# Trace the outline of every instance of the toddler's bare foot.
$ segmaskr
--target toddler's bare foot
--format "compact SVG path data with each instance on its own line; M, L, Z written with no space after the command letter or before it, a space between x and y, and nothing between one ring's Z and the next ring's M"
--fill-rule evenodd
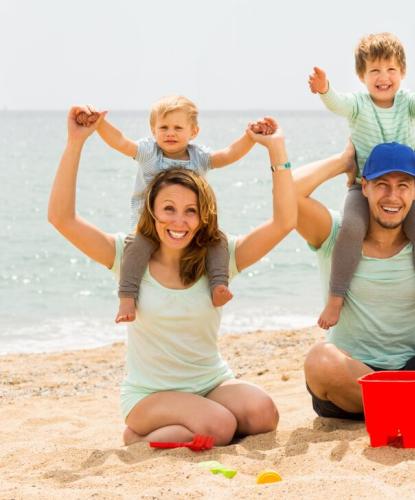
M124 445L128 446L136 442L142 441L142 440L141 436L136 433L130 428L127 426L124 431L123 436Z
M344 297L330 295L327 304L325 308L321 314L317 322L320 327L326 330L333 326L337 324L344 301Z
M124 322L129 322L134 321L136 317L135 302L134 298L124 297L120 299L119 310L115 319L115 323Z
M217 285L217 286L213 288L212 295L212 301L214 306L216 307L220 307L224 305L233 298L233 294L230 291L227 286L223 285Z

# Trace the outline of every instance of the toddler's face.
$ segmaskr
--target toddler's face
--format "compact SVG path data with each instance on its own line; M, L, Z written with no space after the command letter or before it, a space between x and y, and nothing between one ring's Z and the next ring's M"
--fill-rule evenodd
M183 111L177 110L171 112L164 116L158 116L152 132L156 141L159 146L168 157L182 159L181 156L186 156L186 152L188 144L198 133L198 128L189 120L188 115Z
M385 108L392 106L397 91L399 90L401 82L405 75L402 71L395 58L394 57L390 59L379 59L367 62L365 71L363 75L360 79L366 86L373 101L377 106Z

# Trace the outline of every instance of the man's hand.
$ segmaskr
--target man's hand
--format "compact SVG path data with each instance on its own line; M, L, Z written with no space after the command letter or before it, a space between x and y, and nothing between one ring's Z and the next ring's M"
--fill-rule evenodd
M309 77L308 81L310 89L312 93L317 93L324 94L328 91L329 85L325 72L320 68L314 66L313 72Z

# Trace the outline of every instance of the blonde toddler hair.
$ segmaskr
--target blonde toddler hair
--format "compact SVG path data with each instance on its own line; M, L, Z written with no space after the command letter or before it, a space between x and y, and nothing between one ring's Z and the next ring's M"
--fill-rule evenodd
M171 112L179 110L186 113L190 122L193 126L198 127L198 110L196 105L189 99L183 96L177 95L173 95L164 97L154 103L151 108L150 113L150 126L153 131L158 117L164 117Z

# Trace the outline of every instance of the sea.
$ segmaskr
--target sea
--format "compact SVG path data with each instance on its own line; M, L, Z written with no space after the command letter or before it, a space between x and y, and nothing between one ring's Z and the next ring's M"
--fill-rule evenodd
M97 347L126 339L126 325L115 325L114 319L117 309L117 283L109 270L91 261L63 238L47 221L47 204L52 183L66 140L66 111L12 111L2 110L0 114L0 260L0 353L48 352ZM296 232L292 233L258 263L245 270L231 282L234 299L223 308L221 334L240 333L256 330L279 330L305 327L315 324L323 303L320 281L315 255ZM286 135L289 157L294 169L342 150L348 138L347 123L325 111L201 111L200 116L200 132L197 142L213 149L223 148L241 135L249 122L266 114L275 116ZM137 166L135 162L112 150L95 134L85 145L78 177L77 201L79 214L93 224L108 232L129 232L129 203ZM266 151L258 144L247 156L235 164L209 173L208 178L217 196L220 226L228 234L243 235L271 216L271 174ZM142 111L109 112L108 119L133 139L150 135L147 113ZM346 177L340 176L316 190L315 197L330 208L341 209L346 191Z

